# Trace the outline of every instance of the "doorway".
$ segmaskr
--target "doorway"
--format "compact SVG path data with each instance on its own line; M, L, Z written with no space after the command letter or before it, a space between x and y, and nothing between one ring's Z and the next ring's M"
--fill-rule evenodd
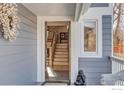
M45 24L45 78L46 82L69 82L70 76L70 61L69 63L70 55L69 48L70 46L69 41L70 22L68 21L46 21Z

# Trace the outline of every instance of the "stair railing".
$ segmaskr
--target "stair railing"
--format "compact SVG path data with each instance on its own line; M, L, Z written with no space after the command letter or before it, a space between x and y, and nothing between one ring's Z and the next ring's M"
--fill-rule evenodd
M55 48L57 40L57 33L55 31L53 37L51 44L51 46L49 48L49 61L51 68L53 66L54 56L55 52Z

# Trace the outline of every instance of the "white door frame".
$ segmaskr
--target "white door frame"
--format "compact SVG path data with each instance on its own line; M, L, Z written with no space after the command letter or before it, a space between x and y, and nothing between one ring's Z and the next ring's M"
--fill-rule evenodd
M71 52L70 57L70 71L69 69L70 73L70 81L72 84L75 80L77 75L78 69L78 55L76 55L74 51L75 49L73 48L76 48L72 45L74 45L74 42L72 42L74 37L76 36L74 36L75 32L73 35L72 30L76 29L75 28L74 26L75 22L71 21L73 20L73 17L61 16L38 16L37 19L37 82L41 82L41 83L45 82L45 22L48 21L70 21L71 25L70 26L71 29L70 34L71 41L70 42L70 49L69 51Z

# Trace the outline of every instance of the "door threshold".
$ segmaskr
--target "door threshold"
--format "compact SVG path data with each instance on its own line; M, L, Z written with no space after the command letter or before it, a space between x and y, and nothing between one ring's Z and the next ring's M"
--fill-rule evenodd
M70 85L70 81L68 80L56 80L50 81L52 80L48 80L44 83L67 83L67 85Z

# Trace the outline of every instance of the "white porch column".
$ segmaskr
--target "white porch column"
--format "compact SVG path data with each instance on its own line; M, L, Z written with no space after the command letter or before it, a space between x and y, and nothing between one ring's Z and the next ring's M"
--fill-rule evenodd
M78 58L80 54L80 32L81 28L80 23L76 22L72 22L71 25L71 83L72 85L75 81L78 73Z

